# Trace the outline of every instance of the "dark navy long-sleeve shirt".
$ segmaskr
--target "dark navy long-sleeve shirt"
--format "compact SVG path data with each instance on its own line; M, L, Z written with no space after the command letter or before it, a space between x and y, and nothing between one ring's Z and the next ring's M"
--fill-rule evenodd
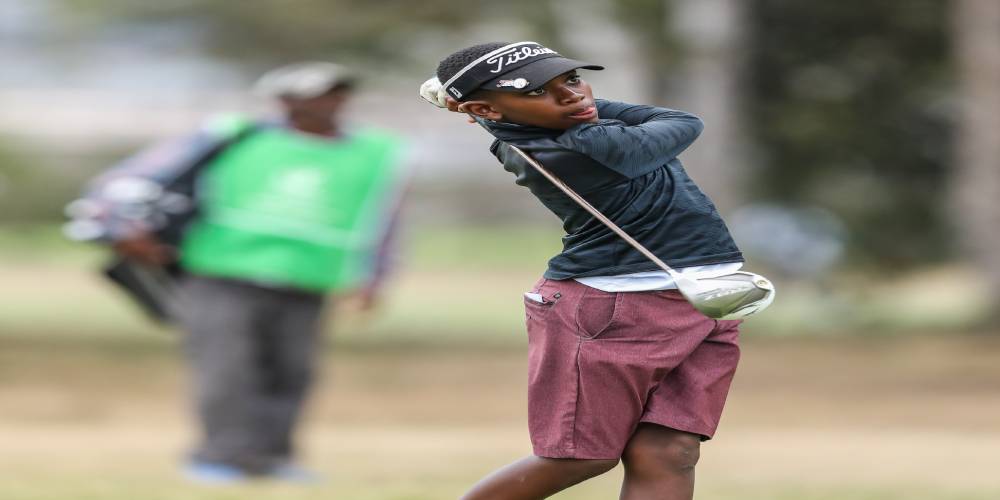
M743 257L712 202L692 181L677 158L699 135L704 125L699 118L682 111L602 100L596 100L599 122L582 124L564 131L488 121L480 121L497 139L490 149L508 170L516 175L515 183L527 187L545 206L562 220L565 233L562 251L550 260L545 277L551 279L614 275L660 269L573 201L506 146L511 143L529 154L652 252L675 268L743 261Z

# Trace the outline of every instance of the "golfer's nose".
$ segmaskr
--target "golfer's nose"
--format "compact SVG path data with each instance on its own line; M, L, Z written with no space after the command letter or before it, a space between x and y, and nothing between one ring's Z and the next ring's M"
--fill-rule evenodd
M580 101L585 97L583 93L566 85L560 85L557 90L561 102L565 104L572 104Z

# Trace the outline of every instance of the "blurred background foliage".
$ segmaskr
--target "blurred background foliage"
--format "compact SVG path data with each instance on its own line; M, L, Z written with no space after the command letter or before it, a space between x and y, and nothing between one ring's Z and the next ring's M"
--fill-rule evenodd
M800 2L785 0L752 0L746 12L750 32L744 101L747 111L742 126L753 142L752 198L794 204L818 204L840 215L851 229L850 254L854 264L892 269L907 269L949 257L945 204L928 202L928 197L946 183L950 150L948 101L952 88L946 27L946 1L875 2L859 10L857 2ZM324 58L331 54L414 70L423 50L444 53L451 32L469 30L488 22L523 20L525 36L537 36L559 47L558 18L574 14L574 2L512 1L499 6L491 2L466 2L459 9L450 1L305 0L294 4L275 0L228 2L96 0L63 0L59 14L71 20L79 37L94 30L166 31L172 34L169 44L196 45L243 68L249 75L286 60L289 53L301 58ZM616 19L637 37L639 49L653 67L651 87L669 93L671 69L683 55L683 44L666 29L669 4L659 0L620 0L614 3Z
M849 260L857 265L890 270L908 269L954 256L948 223L948 202L941 195L948 181L952 142L954 78L950 61L946 1L936 0L866 2L862 10L857 2L800 2L788 0L754 0L749 10L753 41L747 65L749 72L746 130L753 136L760 173L752 185L762 197L799 204L816 203L838 214L847 224L852 235Z

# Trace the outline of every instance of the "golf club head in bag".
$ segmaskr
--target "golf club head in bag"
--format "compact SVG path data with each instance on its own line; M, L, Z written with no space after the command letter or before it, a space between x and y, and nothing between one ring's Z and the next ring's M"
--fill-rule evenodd
M692 279L676 273L674 279L679 291L695 308L712 319L730 320L742 319L768 307L774 301L775 289L771 281L760 275L743 271L738 271L727 275L711 278Z

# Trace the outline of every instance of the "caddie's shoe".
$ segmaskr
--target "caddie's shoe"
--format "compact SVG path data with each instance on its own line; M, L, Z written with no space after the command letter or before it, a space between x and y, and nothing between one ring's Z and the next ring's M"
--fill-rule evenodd
M203 484L219 485L234 484L245 482L250 480L251 476L241 469L232 465L223 463L198 460L192 460L185 465L184 470L185 477L190 481Z
M304 484L314 484L322 481L322 477L317 473L302 467L292 462L282 462L269 470L264 476L265 478L284 482Z

